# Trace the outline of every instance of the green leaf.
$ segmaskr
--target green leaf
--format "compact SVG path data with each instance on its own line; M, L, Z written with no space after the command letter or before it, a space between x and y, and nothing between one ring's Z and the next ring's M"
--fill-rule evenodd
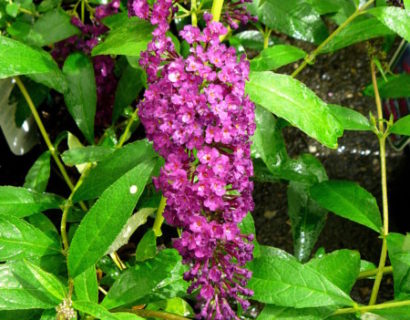
M349 294L352 288L355 283L360 271L360 256L359 252L345 249L341 250L338 250L319 258L315 258L308 262L306 265L312 268L324 276L334 284L348 294Z
M338 50L356 43L378 37L388 36L394 34L391 30L378 21L376 18L371 17L369 18L365 18L363 19L357 18L352 22L331 40L319 53L327 53Z
M362 259L360 265L360 272L362 272L367 271L374 270L378 267L375 264L369 261L365 260Z
M254 273L247 286L254 291L253 300L269 304L274 304L278 306L303 308L352 305L354 303L349 296L319 273L307 266L300 263L293 257L281 250L276 248L261 246L261 256L255 259L249 263L250 270Z
M164 249L153 259L147 260L125 270L115 282L109 291L102 303L106 308L111 309L121 306L131 305L138 302L140 304L152 301L152 296L156 300L172 298L179 294L183 293L186 288L185 281L182 279L183 273L186 269L182 267L181 258L177 251L173 249ZM175 283L179 283L185 282L182 287L171 287Z
M402 135L410 136L410 115L408 115L400 119L394 123L390 130L390 134L391 133Z
M92 56L101 55L116 55L139 56L141 51L145 50L149 41L151 41L152 37L153 26L146 21L134 17L126 20L126 22L110 30L106 39L92 50Z
M71 17L60 8L58 8L44 14L32 25L29 23L17 21L8 28L8 32L19 40L30 45L41 47L54 44L55 43L70 37L79 33L79 31L75 26L71 24Z
M253 246L254 244L253 257L257 257L260 256L260 246L258 242L256 240L256 233L254 221L252 214L249 211L242 221L238 225L240 230L242 234L248 235L252 234L254 235Z
M114 315L116 314L111 314L107 309L97 303L88 301L84 301L78 300L80 301L73 301L73 307L77 310L86 314L90 315L95 318L102 320L120 320Z
M119 178L143 160L155 157L155 153L152 147L152 144L145 140L141 140L128 144L117 150L97 164L97 166L92 169L84 180L82 184L75 194L73 198L75 202L82 200L88 200L98 197L102 192Z
M351 0L310 0L307 2L310 2L313 8L321 15L332 13L335 13L346 7L350 6L350 4L353 4Z
M41 316L40 320L55 320L57 317L57 313L55 309L47 309L49 310L44 310L44 311Z
M39 288L31 288L31 290L27 290L27 286L25 287L13 273L9 264L0 264L0 310L12 310L37 309L55 308L55 303L48 298ZM20 316L15 318L10 318L10 320L20 319ZM0 311L1 318L4 319Z
M136 69L128 65L124 71L118 83L115 95L115 99L113 113L113 118L112 120L114 124L121 115L126 107L135 101L144 86L145 81L144 76L144 72L140 69Z
M264 38L261 32L257 30L246 30L235 34L229 37L229 41L230 45L235 47L239 52L243 52L245 48L254 50L258 51L262 51L264 48ZM269 40L269 45L273 44L273 40Z
M67 90L68 87L66 79L64 75L60 69L53 70L55 71L44 73L28 74L27 77L36 82L53 89L60 93L64 94Z
M10 216L0 215L0 246L3 250L0 250L0 261L15 259L34 256L42 256L50 254L57 254L61 252L60 244L47 236L39 230L23 220Z
M343 132L341 125L333 116L330 112L326 104L312 91L299 81L290 77L291 76L277 74L270 72L251 72L250 79L246 86L246 90L252 100L278 116L286 120L323 144L331 148L337 148L337 138L341 136Z
M107 146L88 146L84 147L79 147L71 149L66 151L61 155L63 160L66 165L70 166L88 163L101 161L110 155L115 151L115 148Z
M345 130L362 131L368 131L372 130L371 126L367 118L360 113L352 109L345 107L337 105L328 105L330 111L333 115L340 123Z
M325 224L327 216L327 210L320 207L311 199L309 192L309 185L299 182L291 181L288 187L287 193L288 201L288 213L291 223L294 251L295 257L300 261L305 261L309 258L314 247Z
M373 8L367 11L369 13L376 17L377 19L390 29L399 35L406 40L410 42L410 11L406 10L396 7L388 6L390 7L379 7Z
M144 235L143 237L138 244L136 251L136 255L135 257L136 261L141 262L151 258L155 257L157 249L156 245L156 237L154 231L150 228Z
M393 267L394 289L395 297L398 298L404 297L409 298L410 296L410 234L404 235L396 233L390 233L387 238L387 243L388 247L389 257Z
M285 307L281 307L272 305L266 305L262 311L257 318L257 320L272 320L276 319L281 320L279 319L288 320L322 320L327 318L332 312L332 310L325 308L297 308L299 309Z
M52 72L58 73L59 69L56 63L53 59L50 54L42 50L32 48L18 41L2 36L0 36L0 79L21 75Z
M375 314L380 316L383 318L378 318L374 320L408 320L409 318L410 310L410 306L404 306L402 307L392 308L388 308L380 310L375 310L370 313ZM369 319L373 319L371 318L369 317Z
M387 76L387 81L380 77L377 81L377 85L379 90L379 94L381 98L401 98L410 97L410 74L398 74L396 75L391 75ZM374 92L373 85L371 84L364 89L364 94L368 96L374 96Z
M261 158L268 168L272 171L278 169L284 162L288 160L288 157L285 144L282 136L281 129L272 113L265 109L257 105L255 111L256 130L252 138L252 144L251 148L253 157L257 158Z
M0 309L0 319L5 320L37 320L42 315L41 312L43 310L28 309L22 310L15 310L1 311ZM42 319L42 318L39 320L56 320L54 319Z
M98 285L96 269L94 265L93 265L81 273L73 279L74 283L74 287L75 293L77 300L81 300L93 302L98 304Z
M248 7L252 14L257 16L259 21L271 29L284 33L297 39L308 41L318 44L325 40L328 35L328 31L320 16L308 3L295 0L289 0L285 1L277 0L255 0Z
M62 284L58 278L51 273L46 272L36 265L24 259L25 260L16 261L11 264L11 270L13 274L18 280L22 287L29 291L34 289L43 292L47 299L57 305L66 297L67 291L66 287Z
M346 218L350 220L368 227L376 232L380 232L382 225L380 212L375 198L368 192L356 183L347 181L338 181L334 180L320 183L313 186L310 191L312 197L318 204L339 216Z
M306 52L296 47L288 45L277 45L265 49L256 57L250 61L250 69L253 71L263 71L274 70L283 66L299 60L306 56Z
M59 234L54 224L53 223L45 214L42 213L38 213L27 217L25 220L51 238L55 238L58 242L59 240Z
M62 198L53 194L43 193L39 193L22 187L4 186L0 186L0 214L21 218L32 214L41 212L50 209L58 209L62 203Z
M14 18L16 17L18 13L20 8L20 4L18 3L10 3L6 5L6 13L10 16Z
M47 186L50 174L50 152L46 151L38 158L30 169L25 178L24 187L41 193L45 191Z
M71 276L75 277L92 265L96 263L107 251L112 243L120 232L123 226L127 221L139 198L142 193L155 165L155 161L151 159L143 162L130 170L104 191L101 196L83 219L75 234L70 247L68 258L68 268Z
M177 297L169 299L160 301L147 305L146 309L149 310L162 310L168 313L174 314L186 317L191 317L191 318L195 315L189 303L182 299L178 297Z
M142 318L138 316L135 314L124 312L117 312L116 311L115 316L118 320L143 320L146 318Z
M141 209L136 213L131 216L123 227L121 231L111 245L107 252L109 254L110 254L116 251L121 247L129 242L129 240L132 235L139 227L147 222L147 218L156 211L156 208L145 208L147 207Z
M94 142L94 121L96 110L97 99L96 88L93 65L89 58L85 55L81 53L74 53L69 55L64 63L63 70L67 80L68 86L68 90L64 96L64 99L69 112L75 121L80 130L92 145Z

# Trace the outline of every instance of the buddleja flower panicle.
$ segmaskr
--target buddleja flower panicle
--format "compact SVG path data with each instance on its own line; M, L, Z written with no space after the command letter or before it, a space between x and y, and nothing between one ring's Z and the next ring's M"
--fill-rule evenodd
M151 9L143 0L134 0L129 6L134 14L149 21L157 27L153 33L153 38L146 51L141 54L140 64L147 70L148 87L139 106L139 116L145 128L148 139L153 141L155 150L166 160L158 178L154 179L155 186L162 191L168 202L163 215L169 224L182 229L181 237L174 241L174 246L183 258L183 262L191 266L184 279L191 282L188 292L198 291L201 312L197 317L205 319L238 319L230 304L237 300L245 310L250 303L246 300L253 292L245 287L252 273L243 266L252 259L253 235L241 235L238 224L253 207L252 193L253 184L250 180L253 170L250 154L250 137L255 131L254 106L243 90L249 74L249 62L242 55L238 60L235 49L220 42L220 37L228 32L222 23L212 21L211 14L205 14L206 27L202 31L196 27L186 25L179 35L190 44L190 54L185 58L178 55L171 40L166 34L169 28L168 21L174 11L171 0L158 0Z

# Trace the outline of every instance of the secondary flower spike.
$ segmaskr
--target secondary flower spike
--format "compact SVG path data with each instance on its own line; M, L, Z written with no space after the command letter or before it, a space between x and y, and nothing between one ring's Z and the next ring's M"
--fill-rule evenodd
M157 27L153 33L153 39L141 56L140 63L147 70L148 86L144 98L139 105L139 116L146 130L147 137L154 142L154 147L165 160L165 164L155 182L156 187L161 189L168 202L163 216L168 223L183 230L180 238L174 241L174 245L190 268L184 278L191 283L189 292L198 291L200 313L198 317L204 319L238 319L231 305L238 301L245 310L249 305L247 298L253 294L246 286L251 273L243 266L252 259L253 235L242 235L237 225L254 206L252 198L253 185L249 178L254 174L250 155L250 137L255 132L254 106L244 91L249 72L249 64L244 56L237 58L235 49L220 43L220 37L228 31L221 23L213 22L209 14L205 14L206 26L202 32L198 27L186 26L179 34L190 46L190 53L185 59L177 54L172 41L166 34L169 28L168 19L173 13L172 0L158 0L151 9L144 0L135 0L129 4L129 13L148 20Z

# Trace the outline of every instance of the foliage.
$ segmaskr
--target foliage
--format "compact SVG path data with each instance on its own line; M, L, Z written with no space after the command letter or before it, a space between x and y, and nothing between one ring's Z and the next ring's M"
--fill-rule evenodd
M382 120L380 98L410 98L410 76L405 74L394 74L378 60L385 55L374 48L369 51L373 81L364 90L363 94L376 97L377 116L364 115L346 106L332 105L320 98L295 76L315 62L317 55L331 53L359 42L398 37L410 42L410 1L399 8L384 1L334 0L259 0L239 1L205 0L177 1L169 30L162 30L169 39L173 55L150 60L138 65L162 45L153 25L144 18L128 17L128 13L162 1L113 1L105 5L99 0L56 1L11 0L0 2L0 80L0 108L15 105L15 115L6 120L24 129L24 122L33 117L44 142L42 153L32 164L22 186L0 186L0 319L178 319L188 319L209 306L198 305L198 297L209 295L202 287L204 278L188 290L190 281L208 269L192 269L195 263L172 248L171 238L182 237L181 230L187 222L166 221L176 230L162 233L164 206L175 207L175 199L166 199L156 187L161 186L160 171L169 160L168 145L159 138L148 142L155 134L141 129L138 108L153 97L142 96L169 61L178 57L183 60L200 47L206 51L219 40L237 49L235 54L251 56L249 77L227 85L244 90L256 107L255 114L248 114L247 121L256 123L251 150L255 180L287 185L288 209L294 246L293 255L278 248L260 245L254 236L258 234L251 213L234 221L253 252L253 258L242 272L242 278L253 275L242 292L253 292L250 305L264 306L257 313L256 319L294 319L307 320L376 318L397 320L410 318L410 235L389 233L385 153L386 138L391 134L410 136L410 115L395 122ZM374 196L353 181L329 180L323 165L312 155L289 156L282 133L284 126L293 126L330 149L338 148L338 140L347 131L373 132L380 145L383 204L380 209ZM344 249L311 255L329 214L334 214L369 228L383 239L379 266L360 259L360 252ZM205 12L211 12L230 28L228 33L220 37L190 42L189 35L177 32L191 25L204 27L209 21ZM53 134L47 132L41 120L46 103L71 119L73 123ZM375 304L388 255L394 279L394 300L381 304ZM350 294L355 283L365 277L375 279L369 306L358 305ZM256 317L242 308L248 304L239 298L241 305L230 302L232 308L243 320ZM280 39L307 41L317 49L309 53ZM189 149L190 171L199 166L200 148ZM228 263L250 260L242 246ZM173 125L162 121L164 108L149 116L157 120L156 125ZM290 75L282 73L283 67L297 63L299 67ZM218 319L218 308L207 315L200 314L207 319ZM232 199L240 196L231 185L226 189ZM199 85L201 91L209 90L210 78ZM165 183L173 184L171 177L180 168L174 168ZM233 248L217 254L232 257ZM193 237L185 246L190 249L198 239ZM222 148L228 158L234 152L229 148ZM246 167L236 162L235 173ZM11 80L16 90L8 90ZM140 118L147 125L147 114ZM65 182L70 192L63 192ZM191 184L198 178L192 174ZM198 262L202 252L196 251ZM231 11L237 4L240 11Z

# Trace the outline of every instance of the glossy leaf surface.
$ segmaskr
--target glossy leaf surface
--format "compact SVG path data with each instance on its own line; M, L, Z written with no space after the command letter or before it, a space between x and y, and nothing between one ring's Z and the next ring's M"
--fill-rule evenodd
M337 105L328 105L330 111L334 116L341 124L344 130L361 131L369 131L372 129L370 124L367 118L360 113L350 108L345 107Z
M154 231L150 228L144 235L138 244L135 256L136 261L140 262L155 257L157 249L156 246L157 245L156 241L156 237Z
M386 77L387 81L382 78L377 79L377 84L379 92L381 98L401 98L410 96L410 74L399 74L395 75L390 75ZM373 85L371 84L364 89L364 94L370 96L374 96L374 92Z
M396 134L410 136L410 115L408 115L404 117L395 122L393 126L391 127L390 132Z
M393 267L394 289L396 299L402 297L410 298L410 234L404 235L396 233L390 233L387 238L389 257Z
M34 163L27 174L25 178L25 182L23 186L24 187L41 193L45 191L47 186L50 174L50 153L51 152L47 151L40 155L40 156Z
M321 206L338 215L368 227L376 232L380 232L382 225L380 212L375 198L368 192L356 183L347 181L339 181L333 180L314 185L311 189L311 196Z
M64 163L70 166L87 163L92 162L97 162L102 160L114 152L115 148L107 146L87 146L85 147L69 149L62 154L62 159Z
M326 308L300 308L296 309L294 308L282 307L271 305L266 305L262 311L257 318L257 320L275 320L273 319L282 320L322 320L327 318L333 311Z
M249 95L251 100L278 116L286 120L323 144L331 148L337 147L337 140L342 134L343 130L340 124L329 111L327 105L312 91L302 83L286 75L277 74L270 72L251 72L250 79L246 86L246 90Z
M98 285L96 269L94 265L93 265L77 276L73 279L74 283L74 287L76 298L79 300L89 301L91 302L98 303Z
M257 57L253 58L250 62L250 69L253 71L265 71L274 70L283 66L299 60L306 56L306 52L296 47L288 45L274 45L276 46L269 47L263 50Z
M390 7L379 7L368 10L368 12L377 18L381 22L390 29L399 35L406 40L410 42L410 11L402 9L397 7L393 7L389 6Z
M127 221L144 189L147 182L150 177L155 164L155 160L148 160L141 163L129 171L120 178L103 192L101 196L83 219L72 240L68 257L68 268L71 276L75 277L97 262L107 251L112 243L120 232L123 226Z
M89 143L94 144L94 120L96 112L97 96L93 65L89 58L85 55L80 53L74 53L69 55L64 64L63 71L66 77L68 86L68 90L64 96L64 99L67 106L68 110L75 121L78 127L87 139Z

